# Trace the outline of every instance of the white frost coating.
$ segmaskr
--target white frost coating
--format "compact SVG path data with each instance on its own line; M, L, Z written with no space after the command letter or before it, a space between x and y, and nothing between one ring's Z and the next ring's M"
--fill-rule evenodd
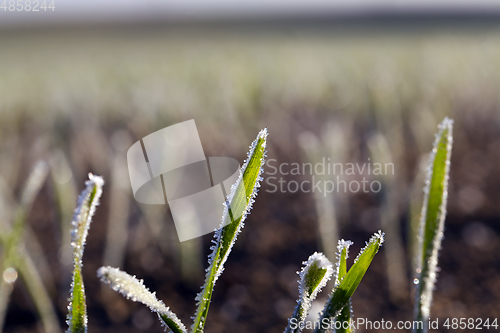
M315 299L317 295L330 279L333 273L333 267L332 263L328 260L324 254L316 252L309 257L308 261L303 262L304 266L299 274L300 278L298 282L299 282L299 288L300 298L303 300L309 299L309 303ZM308 281L307 280L308 275L310 268L315 262L320 269L326 269L326 273L318 285L310 295L308 294L306 286Z
M183 332L187 332L186 328L177 316L161 301L157 299L155 293L150 292L148 288L143 284L143 280L139 280L134 276L129 275L129 274L118 269L107 266L108 267L102 267L98 270L97 274L101 281L111 286L112 289L120 293L133 301L142 303L150 308L153 312L157 313L161 322L164 327L169 328L160 316L160 315L164 315L173 321Z
M241 167L239 176L236 182L231 187L230 195L229 193L224 204L224 208L220 227L215 232L214 240L216 246L220 242L225 219L227 218L229 205L232 201L234 196L235 195L240 184L243 180L244 173L255 151L259 138L264 140L262 147L265 150L266 146L266 141L268 134L267 127L259 132L258 136L252 143L246 159L242 167ZM224 256L221 260L217 273L214 280L214 284L223 271L223 267L239 234L244 226L244 222L252 209L255 198L260 187L260 182L264 179L260 176L263 172L263 167L265 162L266 150L264 152L255 185L249 198L247 198L248 203L243 213L239 224L233 239L230 244ZM215 255L215 250L211 256Z
M68 311L69 311L66 322L69 327L68 332L72 332L72 321L73 299L75 283L74 279L76 271L81 271L82 267L82 260L86 239L90 225L101 195L104 182L103 178L89 173L89 179L85 183L86 187L79 196L72 220L72 227L71 234L72 238L71 245L73 249L73 259L74 267L73 280L71 284L70 297L70 302L68 306ZM87 328L87 320L88 320L85 307L84 324L86 330ZM95 189L95 195L91 198L91 196ZM82 292L83 290L83 280L82 282Z
M335 276L335 284L334 289L338 287L342 280L340 277L340 264L342 253L342 252L345 248L346 252L346 256L345 259L347 260L349 257L349 247L354 244L353 243L352 241L342 239L338 241L336 257L337 258ZM350 314L349 319L352 321L354 317L352 303L351 299L349 299L348 305ZM336 316L334 321L338 321L338 316ZM355 332L355 328L352 328L351 332ZM340 314L343 310L343 309L338 313ZM337 331L336 329L335 332Z
M310 310L312 303L316 298L318 294L331 278L334 272L332 263L328 260L324 254L316 252L310 256L307 261L304 261L302 270L298 272L299 276L299 298L292 318L297 318L299 322L304 322ZM307 288L309 273L310 269L315 262L318 268L323 269L327 269L323 277L311 294L309 294ZM299 327L295 330L291 328L290 323L285 330L285 333L292 332L299 332L303 330Z
M369 241L365 243L365 247L362 248L357 256L354 261L354 263L356 263L365 250L374 243L380 240L380 242L379 246L377 250L378 252L378 250L382 244L383 244L384 240L385 233L380 230L372 236L369 240Z
M335 292L342 280L338 278L339 274L340 263L341 253L344 248L347 248L346 255L347 259L349 245L354 244L350 241L339 240L338 244L337 261L336 266L335 279L336 283L331 294L330 295L329 299L326 303L324 309L319 313L320 321L321 321L328 316L331 318L336 318L342 313L342 308L339 309L334 313L328 315L326 312L329 306L333 296ZM368 247L372 246L374 243L379 242L379 246L377 248L377 253L384 241L384 233L380 230L374 234L360 251L357 257L355 258L354 263L355 264ZM352 306L349 299L350 314L350 318L353 318ZM321 332L325 332L325 330L321 328L317 328L314 332L316 333Z
M208 258L208 267L206 270L206 276L204 285L201 287L202 289L197 295L195 299L199 306L204 290L210 287L207 285L210 280L211 270L218 247L222 240L222 232L225 225L225 220L228 215L228 208L234 197L243 178L244 173L256 149L259 139L263 139L262 149L265 149L261 161L261 162L255 185L249 198L247 198L248 202L239 222L235 234L228 247L224 256L219 259L218 267L213 282L213 287L220 276L223 272L225 263L238 236L244 226L244 222L249 214L260 186L260 182L264 180L261 176L265 162L266 154L266 148L268 132L267 128L265 128L259 132L256 138L249 147L249 151L247 154L247 158L240 169L239 176L236 182L231 187L230 194L228 195L224 204L220 227L215 230L214 238L212 240L213 245L209 249L213 251ZM193 319L197 319L200 309L202 308L198 307ZM191 329L195 331L194 322Z
M424 201L421 213L419 229L419 243L417 263L417 278L420 283L418 284L415 304L420 304L420 309L415 308L416 312L420 311L423 318L429 318L431 304L433 291L437 276L438 255L444 233L444 223L446 215L446 207L448 195L448 186L450 163L451 154L453 139L452 133L453 125L453 120L446 117L438 127L439 129L434 142L433 149L429 157L429 161L427 166L424 190ZM427 211L427 207L429 203L430 186L433 173L433 168L441 136L446 129L448 131L446 139L446 151L445 174L443 186L443 195L441 205L439 209L440 213L438 225L438 229L432 242L433 244L431 253L428 260L428 270L426 276L422 277L422 269L424 253L423 245ZM422 280L425 286L423 291L419 290L422 288Z
M73 249L73 256L74 264L81 267L81 263L83 255L86 239L90 225L101 195L102 195L102 188L104 184L103 178L89 173L89 180L85 182L86 188L79 196L72 220L72 229L71 234L72 238L71 245ZM95 187L95 195L90 202L91 195L94 190Z
M349 257L349 247L354 243L348 240L347 241L343 239L342 239L338 241L336 257L337 258L335 274L335 286L336 286L342 281L339 277L339 273L341 257L342 252L345 248L346 252L346 261Z

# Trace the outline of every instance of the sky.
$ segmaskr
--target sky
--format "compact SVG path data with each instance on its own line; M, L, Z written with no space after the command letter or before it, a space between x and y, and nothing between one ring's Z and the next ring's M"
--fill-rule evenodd
M18 26L65 23L126 22L151 19L179 20L188 19L250 17L257 17L267 15L289 15L326 13L334 15L365 13L377 11L402 11L425 10L435 11L474 10L488 11L495 10L500 12L500 1L494 0L402 0L398 1L392 0L253 0L249 1L233 0L90 0L53 0L54 6L55 10L40 11L36 12L26 10L24 5L29 1L33 4L35 0L12 0L19 4L14 11L10 11L8 7L10 1L6 0L7 8L0 8L0 26ZM23 10L17 11L18 6ZM52 0L47 0L48 5Z

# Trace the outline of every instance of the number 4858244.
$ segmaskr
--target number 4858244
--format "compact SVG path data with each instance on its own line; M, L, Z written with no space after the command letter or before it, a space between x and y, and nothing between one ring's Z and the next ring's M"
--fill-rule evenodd
M490 323L490 319L488 318L484 320L480 318L447 318L443 325L445 328L455 330L461 329L462 330L468 329L467 330L480 329L487 328L485 329L495 328L496 331L498 328L497 318L493 318Z
M31 11L35 12L40 11L55 10L54 0L52 0L49 4L47 0L41 2L37 0L4 0L0 8L6 11Z

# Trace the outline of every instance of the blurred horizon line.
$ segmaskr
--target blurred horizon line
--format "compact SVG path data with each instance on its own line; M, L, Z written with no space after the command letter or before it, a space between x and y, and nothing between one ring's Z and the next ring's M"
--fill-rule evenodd
M222 28L226 27L237 28L292 28L296 27L305 28L348 28L359 29L377 27L382 29L397 26L401 26L409 28L436 27L451 27L461 29L467 29L471 27L492 27L500 26L500 7L496 8L480 8L473 10L443 8L438 10L432 9L374 9L334 12L328 11L320 12L312 11L281 13L274 12L262 13L251 12L228 15L221 14L203 15L166 15L162 12L145 12L132 16L125 14L111 17L99 16L94 17L56 16L49 19L45 16L37 19L29 19L30 13L22 12L13 14L24 14L24 18L17 20L3 20L0 14L0 32L47 30L66 28L70 30L110 28L160 28L181 27Z

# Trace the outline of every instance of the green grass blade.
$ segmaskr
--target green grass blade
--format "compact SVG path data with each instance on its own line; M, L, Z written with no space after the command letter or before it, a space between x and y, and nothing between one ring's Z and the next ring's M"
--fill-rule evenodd
M83 333L87 332L87 315L85 294L81 271L81 267L75 267L73 272L70 301L68 308L69 312L67 318L68 329L67 332L70 333Z
M85 183L86 187L82 192L78 200L77 208L75 209L72 221L72 238L73 258L74 268L68 309L69 311L67 318L68 329L67 333L83 333L87 332L87 314L84 285L82 277L82 261L86 239L92 218L101 195L104 182L101 177L89 174L89 180Z
M349 251L349 247L352 245L352 241L346 241L342 239L338 243L337 249L338 249L338 257L337 276L336 275L337 281L339 284L347 273L347 260Z
M427 323L430 313L430 309L432 301L432 294L437 276L437 272L438 254L443 236L444 226L444 222L446 215L446 207L448 192L448 183L452 142L452 133L453 121L446 117L439 126L439 130L429 160L427 172L426 184L424 188L424 201L421 214L419 237L419 254L416 280L417 286L415 305L415 320L422 321L423 325L415 332L427 332Z
M6 250L5 254L8 262L13 256L14 258L17 248L22 241L25 229L28 212L30 211L34 201L42 186L48 174L48 165L42 161L36 164L29 176L24 186L21 197L19 206L17 208L12 229L8 237L6 237L6 242L4 246Z
M350 245L352 245L352 242L343 240L338 241L338 262L337 267L338 267L336 284L340 283L347 273L347 261L349 250ZM348 333L352 332L350 327L352 316L352 306L350 298L348 304L342 309L340 313L336 319L335 327L340 327L334 331L337 333Z
M241 169L239 178L233 186L225 204L222 219L222 227L216 231L211 249L213 251L209 257L209 266L207 270L205 282L200 293L196 296L197 308L194 318L194 322L191 328L191 332L203 332L204 327L212 295L213 289L217 280L222 273L224 265L235 242L237 237L244 225L244 221L250 212L259 187L266 155L266 141L268 133L266 129L260 131L256 138L250 146L250 150L246 160Z
M37 268L33 259L29 253L24 250L20 250L16 265L19 270L19 275L22 279L31 297L42 322L43 327L45 332L60 332L60 324L49 294L42 280L42 278Z
M155 294L149 291L142 281L131 275L118 269L107 266L108 267L101 267L97 273L98 277L105 283L111 286L113 290L117 291L129 299L144 304L157 314L162 325L170 329L174 333L186 333L187 331L185 326L175 314L161 301L157 299Z
M285 333L294 333L302 331L300 323L306 319L312 304L317 295L330 279L333 274L333 266L329 260L321 253L315 253L308 258L308 261L303 262L304 266L299 274L300 275L299 284L299 298L296 303L298 303L285 331Z
M321 325L315 329L315 333L325 332L327 328L331 327L331 323L341 312L343 308L347 306L351 297L360 283L369 266L384 240L384 234L380 231L372 236L365 246L360 252L354 263L342 280L334 289L330 298L326 304L320 319ZM327 327L323 325L327 319L329 326Z
M11 231L6 224L0 224L0 242L3 248L2 258L0 260L0 275L7 269L17 269L24 279L28 279L28 283L37 278L33 272L29 275L23 275L24 270L20 269L19 265L24 263L31 258L21 253L23 250L24 237L27 217L35 199L42 187L48 173L48 165L44 162L40 160L35 166L31 172L23 188L19 205L16 209L13 225ZM46 291L43 284L29 284L28 287L35 285L42 289L32 289L28 288L34 300L41 318L44 330L48 332L57 330L58 326L54 309L50 304L43 308L39 307L40 302L39 295L46 295ZM11 285L3 279L0 279L0 331L2 331L8 303L12 289ZM9 196L12 205L14 205L14 198L10 195L10 190L6 184L1 184L3 195Z

